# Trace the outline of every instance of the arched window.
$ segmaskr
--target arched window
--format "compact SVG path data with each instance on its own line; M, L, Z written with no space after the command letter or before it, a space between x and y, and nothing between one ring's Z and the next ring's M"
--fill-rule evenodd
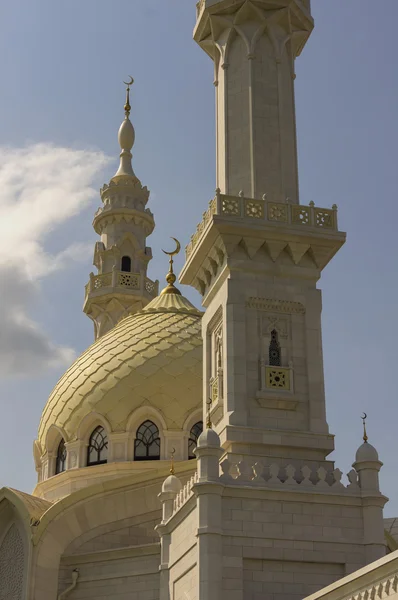
M155 424L151 420L146 420L138 429L137 431L134 450L134 460L160 460L160 443L159 430Z
M201 434L203 431L203 422L201 421L197 423L191 428L190 435L188 442L188 456L189 460L196 458L194 453L195 447L196 449L198 439Z
M131 258L128 256L123 256L121 260L121 271L126 272L131 272Z
M55 474L63 473L66 469L66 462L67 452L64 440L62 439L59 444L58 447L57 452L56 463Z
M269 347L269 366L281 366L281 350L278 338L278 332L275 330L271 330L271 339Z
M88 449L87 465L90 466L96 465L103 464L107 463L108 451L108 438L105 430L102 426L98 426L92 433L90 437Z

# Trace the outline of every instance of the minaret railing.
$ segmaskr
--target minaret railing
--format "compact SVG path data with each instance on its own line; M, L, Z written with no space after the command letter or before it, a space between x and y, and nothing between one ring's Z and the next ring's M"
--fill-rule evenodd
M144 293L154 298L158 295L158 281L153 281L139 273L132 273L115 270L113 271L97 275L91 274L89 283L85 287L85 296L86 300L89 295L103 290L107 292L110 290L115 291L119 290L125 292L126 290L137 291Z
M243 196L234 196L217 193L215 198L210 201L208 210L203 213L203 217L186 248L186 259L190 256L208 225L215 215L219 218L224 218L260 222L267 226L283 227L288 226L302 231L327 230L331 232L338 232L337 211L337 206L333 205L331 209L315 206L314 202L310 202L308 206L297 204L293 204L288 201L281 203L260 199L247 198Z

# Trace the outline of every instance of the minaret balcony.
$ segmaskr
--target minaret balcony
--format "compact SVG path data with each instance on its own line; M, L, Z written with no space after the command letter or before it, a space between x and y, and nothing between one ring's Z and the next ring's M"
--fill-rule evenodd
M137 294L151 298L155 298L158 294L159 285L158 281L154 282L140 273L133 273L115 270L97 275L91 274L89 283L85 286L85 302L91 295L98 296L111 293L121 294L130 293Z
M208 210L203 215L203 219L192 236L190 242L186 247L186 260L193 253L214 215L218 218L232 220L238 222L282 228L287 226L301 232L338 232L337 213L337 206L335 205L330 209L317 207L312 201L308 206L286 202L282 203L257 199L218 194L215 198L210 201Z

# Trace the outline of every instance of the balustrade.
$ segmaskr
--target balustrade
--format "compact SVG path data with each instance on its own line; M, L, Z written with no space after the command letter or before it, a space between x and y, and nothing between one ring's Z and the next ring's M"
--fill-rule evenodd
M217 193L216 197L210 201L208 210L204 213L201 221L186 248L186 259L190 256L204 231L214 215L221 217L254 220L270 225L282 226L287 225L301 229L308 229L338 231L337 216L337 206L333 205L332 209L318 207L312 202L307 206L289 203L288 200L284 203L268 201L264 198L260 200L250 198L231 196Z
M87 298L89 294L105 288L123 290L140 290L144 291L153 297L156 297L158 293L158 283L147 278L138 273L131 273L113 270L115 271L96 275L92 274L89 282L85 287L85 297Z

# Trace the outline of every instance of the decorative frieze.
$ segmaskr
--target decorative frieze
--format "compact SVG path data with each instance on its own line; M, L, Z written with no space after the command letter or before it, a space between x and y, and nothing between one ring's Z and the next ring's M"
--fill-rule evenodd
M290 314L305 314L305 309L304 305L298 302L275 299L263 298L258 298L252 297L247 300L246 304L247 308L249 308L271 312Z

